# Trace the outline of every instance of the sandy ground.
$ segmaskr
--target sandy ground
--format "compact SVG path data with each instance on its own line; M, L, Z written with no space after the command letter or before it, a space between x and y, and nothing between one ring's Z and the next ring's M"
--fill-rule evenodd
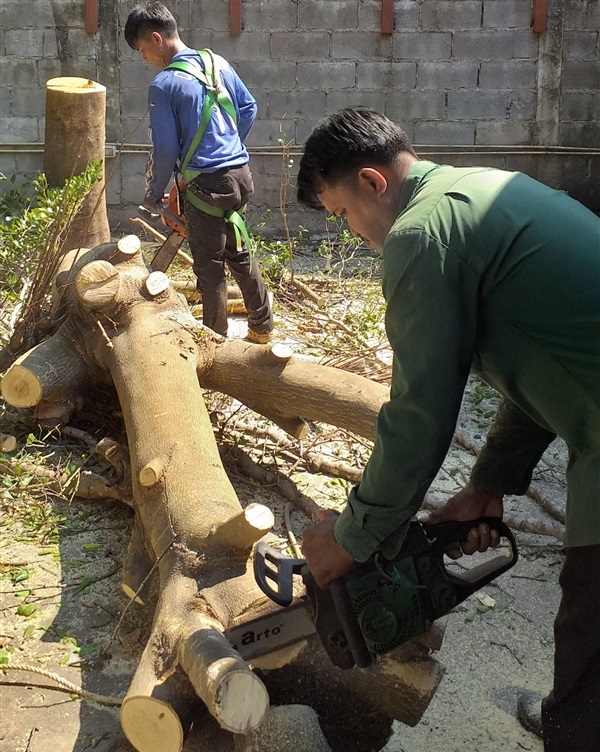
M52 671L88 691L117 698L125 695L152 620L152 606L134 606L123 613L126 601L120 589L120 566L133 520L128 509L116 502L47 501L45 519L24 516L7 518L0 530L0 655L13 664L32 665ZM395 722L376 749L368 740L367 725L371 722L357 710L327 720L348 733L329 740L334 752L513 752L542 750L542 742L521 728L515 714L516 694L521 687L544 691L550 688L553 645L552 624L559 601L558 577L562 559L560 545L555 539L517 532L520 556L517 566L483 589L494 605L485 606L473 595L446 618L446 632L439 658L446 668L446 675L419 725L413 728ZM89 702L57 690L54 680L24 671L8 670L0 687L0 752L131 752L119 725L118 708ZM185 752L233 752L233 737L219 730L198 704L194 727L184 746ZM474 460L468 451L453 447L433 488L441 494L457 490ZM486 404L488 397L474 401L471 396L466 399L460 428L480 444L494 404ZM565 460L561 447L549 449L546 465L536 480L543 492L562 500L565 494L560 472ZM293 477L318 501L343 503L346 491L321 476L308 478L297 472ZM246 499L270 503L273 493L233 477L234 486ZM511 499L507 507L535 516L541 514L531 500ZM298 535L307 520L295 514L292 522ZM29 615L21 607L29 603L36 607ZM282 534L281 514L277 515L277 533Z

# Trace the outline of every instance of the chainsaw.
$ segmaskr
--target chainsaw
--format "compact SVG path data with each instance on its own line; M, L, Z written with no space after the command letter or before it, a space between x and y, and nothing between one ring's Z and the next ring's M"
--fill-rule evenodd
M187 236L185 222L183 215L182 191L185 187L181 181L179 185L173 186L167 198L166 206L158 205L156 214L142 204L138 206L139 213L152 221L160 217L163 223L172 229L156 253L150 264L152 270L165 272L177 254L181 245Z
M397 556L389 560L377 553L365 563L355 563L349 572L324 590L318 586L303 559L288 557L264 543L257 544L254 557L254 574L260 589L282 608L226 631L225 635L243 658L251 660L304 640L317 633L332 663L343 669L356 667L367 670L373 665L378 655L384 654L427 631L435 620L447 613L476 591L512 567L518 559L516 543L511 530L499 518L484 518L467 522L445 522L433 525L423 525L414 517L409 524L407 535ZM484 522L508 542L508 553L485 559L459 575L447 569L443 555L466 538L470 529ZM301 575L306 594L294 600L294 575Z

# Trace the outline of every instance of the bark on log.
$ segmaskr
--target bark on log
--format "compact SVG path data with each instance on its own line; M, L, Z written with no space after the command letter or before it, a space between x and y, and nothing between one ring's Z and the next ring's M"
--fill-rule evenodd
M356 433L370 439L375 437L377 415L382 404L389 396L389 387L371 381L355 374L301 359L295 356L283 362L271 354L269 345L253 345L240 340L225 340L216 347L212 361L206 362L198 369L198 377L203 387L223 392L239 400L257 412L269 418L286 430L285 422L299 418L325 422Z
M105 125L106 87L85 78L62 77L47 80L46 88L44 171L51 186L59 186L73 176L82 173L92 160L96 159L104 165L105 157ZM65 251L87 245L92 246L108 241L110 237L104 190L104 167L102 179L94 184L85 200L82 208L72 224L62 246Z
M34 401L19 385L33 383L38 404L69 402L96 373L109 375L118 392L129 443L129 459L112 455L118 449L109 444L105 449L121 472L124 485L131 484L130 502L136 512L136 528L123 582L130 596L139 594L140 586L153 568L158 573L159 595L150 636L122 708L122 725L139 752L160 752L179 752L184 734L174 703L161 694L173 677L184 672L217 721L234 733L248 733L259 724L268 706L264 685L228 643L222 632L266 599L256 585L248 557L251 546L269 526L273 515L258 506L243 509L223 468L198 379L205 385L233 394L268 415L275 414L286 428L305 426L301 416L328 421L372 437L377 410L386 388L351 374L292 358L283 362L271 356L270 347L223 340L196 322L171 286L153 297L146 288L149 271L134 243L109 244L72 256L72 268L62 267L59 291L67 318L55 334L21 359L2 380L2 393L10 392L10 400ZM411 661L404 678L407 688L412 680L417 700L393 709L399 719L412 719L425 708L435 690L431 666L422 665L421 675ZM392 669L388 680L398 686L401 670ZM359 691L379 693L379 680Z

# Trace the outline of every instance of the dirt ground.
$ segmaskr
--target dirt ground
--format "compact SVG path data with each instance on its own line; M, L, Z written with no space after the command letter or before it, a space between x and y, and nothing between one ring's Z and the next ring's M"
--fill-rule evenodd
M133 518L129 509L116 501L89 502L48 497L42 502L24 503L13 479L0 478L3 512L0 530L0 663L44 668L90 692L119 699L127 690L152 620L152 603L128 606L120 587L120 568ZM324 729L346 729L346 734L328 736L333 752L502 752L542 751L542 742L521 728L515 714L516 694L522 688L544 691L550 689L553 646L552 624L559 602L558 577L562 563L561 545L555 538L517 532L520 560L515 567L463 603L445 619L446 631L439 657L447 672L421 722L414 729L399 723L383 724L377 749L367 731L370 721L357 709L339 711L332 697L330 707L318 707ZM57 689L54 679L21 670L6 670L0 689L0 752L128 752L132 750L120 729L118 707L98 704ZM458 429L480 446L498 400L474 381L467 391ZM322 504L340 508L347 495L349 483L285 464L280 458L279 465L305 493ZM233 737L219 730L199 704L194 707L194 726L184 745L185 752L233 752ZM564 505L564 449L554 444L548 451L533 482L540 493ZM454 444L432 489L439 495L450 495L463 485L475 457L466 449ZM275 537L285 538L282 500L272 491L232 472L230 477L243 503L255 501L271 505L276 514ZM47 458L54 452L67 452L90 467L99 459L78 441L46 437L30 441L29 449ZM27 413L0 406L0 422L18 435L21 448L29 432ZM508 499L507 508L523 517L543 518L544 514L532 498ZM291 527L299 538L307 519L294 510ZM269 454L257 439L254 456L267 462ZM284 689L276 704L290 702L294 680L290 679L288 698ZM110 404L102 413L110 424Z

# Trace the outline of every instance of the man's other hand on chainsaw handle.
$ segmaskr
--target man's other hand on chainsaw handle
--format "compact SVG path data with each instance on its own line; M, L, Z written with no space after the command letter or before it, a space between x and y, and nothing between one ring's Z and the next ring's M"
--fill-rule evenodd
M503 494L486 486L470 483L451 499L440 510L433 512L420 520L424 525L450 521L467 521L477 519L481 517L494 517L503 518ZM460 549L455 549L447 553L452 558L460 558L463 553L468 555L478 552L482 552L491 547L497 546L499 542L499 533L495 530L490 530L488 524L482 524L470 530L466 541L461 542Z
M338 516L334 511L322 509L317 512L320 522L304 529L302 535L302 550L308 566L319 587L325 588L334 580L342 576L349 570L353 563L353 559L336 541L333 530Z

